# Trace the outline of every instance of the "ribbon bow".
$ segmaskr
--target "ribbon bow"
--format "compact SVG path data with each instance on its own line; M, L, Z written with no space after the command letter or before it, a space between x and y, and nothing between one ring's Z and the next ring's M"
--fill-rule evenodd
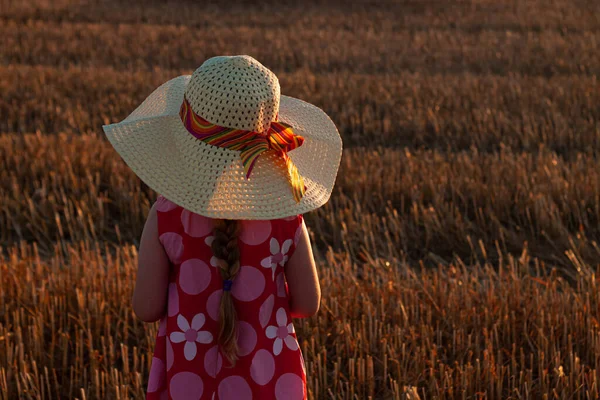
M229 128L216 125L204 119L193 111L185 95L184 100L180 109L179 115L189 133L208 144L228 149L241 151L240 157L244 168L246 180L248 179L256 161L263 152L274 149L280 157L284 160L287 172L286 176L291 187L295 201L299 202L305 193L306 189L304 182L295 165L286 152L301 146L304 141L303 137L294 133L291 125L277 121L272 121L266 135L251 131Z

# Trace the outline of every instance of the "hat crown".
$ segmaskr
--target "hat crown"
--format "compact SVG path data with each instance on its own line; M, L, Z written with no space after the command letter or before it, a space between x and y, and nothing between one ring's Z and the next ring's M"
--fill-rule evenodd
M275 74L255 59L247 55L237 56L218 56L207 59L203 64L194 71L185 89L185 95L193 111L210 123L225 127L263 133L269 128L270 122L274 121L279 111L280 95L280 87L278 79Z

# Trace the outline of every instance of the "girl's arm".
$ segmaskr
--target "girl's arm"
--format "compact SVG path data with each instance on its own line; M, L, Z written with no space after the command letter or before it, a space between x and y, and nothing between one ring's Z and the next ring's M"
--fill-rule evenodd
M293 318L307 318L313 316L318 312L320 305L321 293L319 280L311 245L310 238L305 224L303 219L302 224L302 231L296 249L288 261L284 266L285 277L288 283L290 312Z
M148 323L158 321L166 312L169 265L169 259L159 239L158 235L157 216L154 204L150 210L142 233L138 256L138 269L136 282L132 300L133 309L137 317L141 320Z

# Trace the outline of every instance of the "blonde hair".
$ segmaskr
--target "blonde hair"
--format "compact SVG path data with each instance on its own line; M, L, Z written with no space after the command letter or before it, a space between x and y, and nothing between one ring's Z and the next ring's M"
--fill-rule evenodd
M218 260L218 266L223 280L234 280L240 269L240 254L237 240L241 229L241 224L239 220L215 219L214 231L213 232L214 237L211 246L214 255ZM224 290L221 299L219 310L219 330L218 343L221 345L223 353L234 367L237 360L238 347L237 342L237 314L233 302L231 291Z

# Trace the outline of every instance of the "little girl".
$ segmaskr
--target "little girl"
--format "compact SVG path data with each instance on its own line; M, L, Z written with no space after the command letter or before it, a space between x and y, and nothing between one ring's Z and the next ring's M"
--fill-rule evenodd
M287 400L306 399L306 369L292 319L310 317L319 310L320 288L309 238L302 214L322 206L330 197L342 154L342 142L335 125L321 109L295 98L280 95L279 81L271 71L250 56L221 56L208 59L191 75L180 76L160 85L125 121L102 126L111 144L143 182L160 194L151 208L141 238L137 279L132 301L135 314L144 322L160 321L148 382L146 399L203 400Z

